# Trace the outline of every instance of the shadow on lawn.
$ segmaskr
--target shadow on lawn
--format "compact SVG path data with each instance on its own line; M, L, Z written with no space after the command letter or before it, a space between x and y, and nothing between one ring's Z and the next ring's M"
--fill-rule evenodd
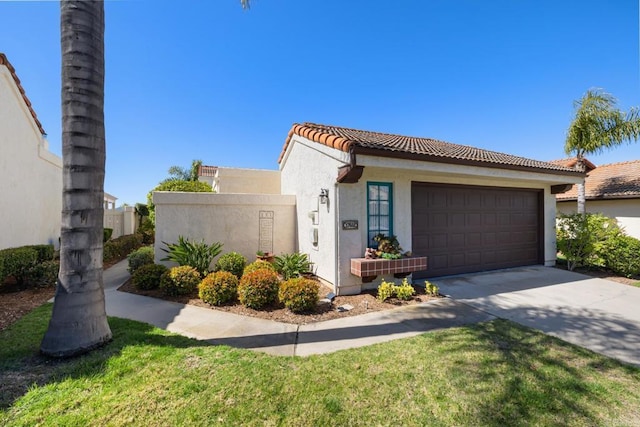
M615 394L619 392L617 385L604 385L595 377L619 379L621 373L634 376L640 381L640 371L636 368L593 353L548 335L539 334L533 330L505 320L497 320L468 326L478 339L474 344L464 340L454 344L454 351L466 352L481 351L490 357L481 361L460 358L461 362L449 365L454 384L463 390L470 384L481 381L494 387L478 407L470 410L475 411L474 418L477 425L500 426L518 424L597 424L620 412L621 408L612 408L612 400L616 402ZM638 408L626 407L624 421L636 426L640 419ZM581 321L574 324L579 327Z
M95 376L103 372L108 360L118 355L128 346L148 345L176 348L205 347L210 344L177 335L168 335L158 334L152 325L123 319L110 317L109 322L114 338L106 345L87 354L67 359L55 359L40 355L39 346L51 312L50 305L46 315L40 319L43 324L41 330L33 338L27 350L27 354L12 360L10 355L0 362L0 409L6 409L27 392L34 384L40 386L59 381L65 378L78 378Z

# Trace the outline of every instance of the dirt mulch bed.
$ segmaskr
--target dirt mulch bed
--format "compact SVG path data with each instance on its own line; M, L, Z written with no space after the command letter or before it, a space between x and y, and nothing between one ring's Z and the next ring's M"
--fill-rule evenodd
M586 275L593 277L605 279L628 285L634 285L638 283L640 279L632 279L616 275L610 271L597 269L593 269L585 267L578 267L573 270L574 272ZM566 264L558 264L554 267L560 269L567 270Z
M331 305L320 305L314 312L302 314L295 314L281 305L271 306L261 310L256 310L244 307L240 303L213 307L203 302L198 298L197 293L185 296L171 297L165 295L159 290L137 290L129 280L117 290L190 305L242 315L266 319L281 322L295 324L305 324L358 315L376 311L387 310L403 306L412 305L431 300L441 298L424 294L424 288L415 287L417 293L410 301L402 301L394 298L383 302L376 299L374 291L365 292L358 295L336 296ZM322 286L319 293L321 299L332 291L326 286Z
M13 283L0 284L0 330L4 329L35 308L41 305L53 297L55 293L54 287L32 288L22 288Z

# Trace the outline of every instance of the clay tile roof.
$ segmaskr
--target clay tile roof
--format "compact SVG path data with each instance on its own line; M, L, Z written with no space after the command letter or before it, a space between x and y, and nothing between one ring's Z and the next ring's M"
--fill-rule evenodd
M0 53L0 65L6 66L10 73L16 85L36 124L42 135L47 135L43 128L34 110L33 109L30 101L26 95L24 88L23 88L14 68L8 60L4 53Z
M635 160L598 166L587 174L585 181L585 193L587 199L602 199L633 198L640 197L640 160ZM571 200L577 200L577 186L574 185L570 190L565 193L555 195L558 201Z
M345 152L355 149L355 153L363 153L385 157L404 157L418 160L475 165L499 168L525 170L532 170L549 173L557 173L573 175L581 173L574 169L565 166L472 147L454 144L429 138L412 137L310 123L294 124L289 132L277 163L282 161L294 134Z
M219 167L215 166L200 165L199 167L198 176L203 176L214 177L218 168Z
M576 156L571 158L561 159L548 161L550 163L570 168L575 169L578 160ZM596 168L596 165L595 165L587 159L583 157L583 163L587 172L592 170Z

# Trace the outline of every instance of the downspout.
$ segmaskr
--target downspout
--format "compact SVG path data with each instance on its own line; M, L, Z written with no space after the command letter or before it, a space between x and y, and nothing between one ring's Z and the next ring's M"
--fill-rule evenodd
M335 268L334 287L336 295L340 295L339 288L340 266L340 242L339 238L340 226L340 220L339 216L340 208L340 198L338 188L338 182L334 183L335 205L335 209L334 213L335 221L335 241L336 245L335 258Z

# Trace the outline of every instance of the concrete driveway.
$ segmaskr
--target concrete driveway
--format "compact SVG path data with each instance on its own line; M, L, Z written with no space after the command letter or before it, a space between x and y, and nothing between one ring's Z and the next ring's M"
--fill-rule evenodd
M497 317L507 319L539 330L567 341L628 363L640 366L640 288L557 269L552 267L533 266L489 272L441 278L430 280L440 287L440 292L458 301Z

